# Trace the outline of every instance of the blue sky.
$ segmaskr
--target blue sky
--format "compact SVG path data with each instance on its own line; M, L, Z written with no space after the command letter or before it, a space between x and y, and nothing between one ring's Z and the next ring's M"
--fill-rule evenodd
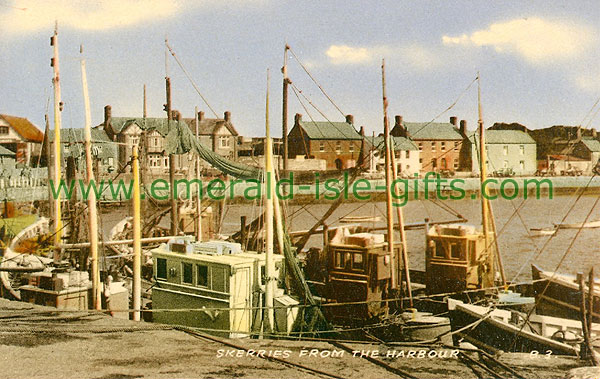
M79 44L84 45L94 126L102 121L104 104L112 104L113 116L142 116L142 86L147 83L149 116L164 117L165 35L212 107L221 116L228 109L239 133L249 136L264 135L266 71L271 69L271 124L274 135L281 131L281 69L286 41L343 112L354 114L356 126L364 125L368 133L382 131L381 59L385 57L390 116L401 113L406 121L430 121L463 94L456 106L437 120L446 121L452 114L467 120L473 130L477 119L476 87L465 89L481 71L484 122L488 126L495 122L520 122L533 129L557 124L586 125L591 117L584 118L600 95L600 4L596 1L549 2L545 1L280 1L272 0L218 1L111 0L85 1L0 0L0 87L3 92L0 113L26 117L42 128L48 99L52 113L52 95L49 39L53 32L54 20L58 19L64 127L83 127L84 114L79 63ZM173 87L173 107L191 118L196 105L210 117L210 112L174 60L170 57L167 64ZM294 83L330 120L341 121L343 117L323 96L290 54L289 75ZM296 111L311 118L290 90L290 128ZM315 120L325 119L305 102ZM590 126L599 124L597 116Z

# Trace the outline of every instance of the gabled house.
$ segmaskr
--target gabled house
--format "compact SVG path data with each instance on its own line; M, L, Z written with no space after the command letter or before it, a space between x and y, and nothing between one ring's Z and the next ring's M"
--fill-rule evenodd
M398 115L395 118L395 124L390 133L392 136L408 138L414 142L418 148L419 154L420 171L423 173L428 172L437 172L441 170L458 171L462 168L461 159L461 151L466 129L466 122L462 121L460 129L457 126L457 117L450 117L450 123L428 122L424 123L418 122L404 122L402 116Z
M397 171L400 177L407 177L414 178L414 174L420 172L419 151L414 142L407 138L403 137L392 137L390 139L392 143ZM385 167L385 144L384 137L382 135L374 137L365 137L370 144L369 153L366 160L368 162L371 173L384 171Z
M537 164L536 155L537 147L535 141L530 135L522 130L501 130L487 129L485 133L485 141L487 157L487 169L488 175L520 175L518 176L533 175L537 170ZM471 149L472 173L480 173L479 164L479 156L480 148L478 132L475 131L469 134L469 141L471 145Z
M0 167L7 167L14 166L15 162L15 158L16 154L1 145L0 146Z
M303 156L309 159L322 159L326 161L326 170L341 170L355 167L358 163L361 152L361 147L363 136L357 132L353 124L353 115L346 115L346 122L312 121L302 121L302 114L296 114L294 125L288 135L288 150L289 158L294 159L298 156Z
M39 160L44 133L40 130L27 119L10 115L0 114L0 145L14 153L16 162L28 165L36 165Z
M231 122L231 113L226 111L223 118L206 118L204 112L200 111L198 114L199 137L201 143L210 148L218 154L229 159L235 159L237 155L237 149L239 134ZM194 118L182 118L189 126L192 132L195 133L195 122Z
M92 159L96 172L101 175L111 173L117 169L118 146L107 135L103 129L97 128L92 128L91 132L92 148ZM85 129L81 128L61 128L61 155L63 168L71 161L77 171L81 173L85 172L86 165L85 148ZM55 138L54 129L48 133L48 138L44 140L44 144L42 150L42 154L46 156L48 147L53 155L53 145Z

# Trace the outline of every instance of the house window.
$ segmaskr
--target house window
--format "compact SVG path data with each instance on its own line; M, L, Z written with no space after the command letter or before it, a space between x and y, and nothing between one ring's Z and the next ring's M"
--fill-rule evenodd
M167 263L166 259L162 258L157 258L156 264L157 268L156 273L156 277L159 279L167 279Z
M131 145L133 146L137 146L139 143L139 137L131 137Z
M230 147L230 141L228 137L226 136L220 136L219 139L219 146L222 148L226 148Z
M525 150L524 145L520 145L519 150L520 148L520 155L524 155Z
M204 287L208 287L208 266L204 265L197 265L197 285L200 286Z
M456 141L454 143L454 149L457 149L459 147L459 143L460 142Z
M183 275L182 279L183 283L189 284L193 284L193 276L192 265L193 264L184 262L183 264L182 262L182 269Z
M506 159L503 163L503 168L508 168L508 162Z
M436 143L435 141L431 143L431 150L432 152L436 152Z
M342 147L341 146L341 141L337 141L336 144L336 152L341 152Z
M319 144L319 150L320 152L324 152L325 150L325 142L321 141Z
M418 145L418 147L419 151L423 151L423 143L419 142Z
M9 130L8 126L0 126L0 135L4 135L9 134Z
M524 170L525 166L525 162L524 161L520 161L519 164L521 170Z
M441 161L441 168L443 169L447 169L447 163L446 158L442 158Z
M154 146L157 147L159 146L159 140L156 136L154 139Z
M108 165L113 166L114 164L114 159L113 157L109 157L108 160Z
M421 158L419 158L419 163L422 164L423 163L423 159Z
M435 158L434 157L431 161L432 170L433 169L435 170L437 167L437 162Z
M409 159L410 157L410 151L408 150L406 150L406 154L405 155L406 159Z
M167 167L169 166L169 157L165 157L164 160L164 166Z
M445 146L445 142L441 142L441 151L445 151L446 147Z
M396 159L400 159L401 157L401 151L395 151L394 154L395 152L395 157Z
M509 146L505 145L503 147L503 155L506 155L504 156L508 155L508 147Z
M354 152L354 144L352 141L349 145L349 152Z
M459 162L457 158L455 158L454 161L454 170L457 170L459 166Z

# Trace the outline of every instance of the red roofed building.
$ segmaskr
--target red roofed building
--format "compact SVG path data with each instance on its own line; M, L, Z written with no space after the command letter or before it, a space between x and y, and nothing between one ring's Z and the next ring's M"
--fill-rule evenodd
M40 130L26 118L18 117L2 114L0 114L0 145L9 150L15 153L16 162L29 165L37 165L40 154L42 144L44 137L43 132Z

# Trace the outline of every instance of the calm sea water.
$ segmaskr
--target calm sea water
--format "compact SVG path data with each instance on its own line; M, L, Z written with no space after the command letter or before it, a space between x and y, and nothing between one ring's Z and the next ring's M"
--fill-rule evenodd
M521 206L523 199L506 200L500 199L492 202L499 238L499 244L508 280L524 281L531 278L530 263L535 263L547 270L557 270L563 273L587 272L594 265L596 272L600 274L600 229L582 229L577 237L578 229L561 229L552 239L548 236L532 238L528 232L529 228L551 227L553 223L560 223L567 214L565 222L572 223L584 221L587 214L591 211L590 221L600 219L600 204L591 210L598 195L584 195L575 203L576 195L563 195L552 198L529 199ZM382 220L372 225L385 226L385 202L359 202L342 204L327 221L329 226L339 225L338 218L345 216L379 216ZM434 221L455 220L454 216L431 201L411 201L404 208L404 216L407 223L423 222L426 217ZM306 206L290 206L287 210L288 215L292 215L289 226L291 230L308 230L324 212L329 208L330 204L311 204ZM256 217L261 209L251 204L234 204L227 206L221 233L229 234L239 230L240 216L247 216L248 222ZM423 270L425 263L425 230L407 230L407 238L411 268ZM480 204L479 200L463 199L454 201L449 200L444 203L468 219L470 224L481 224ZM102 228L106 233L128 211L121 208L102 215L103 223ZM321 246L321 236L315 236L309 241L309 246ZM168 215L162 222L168 227Z

